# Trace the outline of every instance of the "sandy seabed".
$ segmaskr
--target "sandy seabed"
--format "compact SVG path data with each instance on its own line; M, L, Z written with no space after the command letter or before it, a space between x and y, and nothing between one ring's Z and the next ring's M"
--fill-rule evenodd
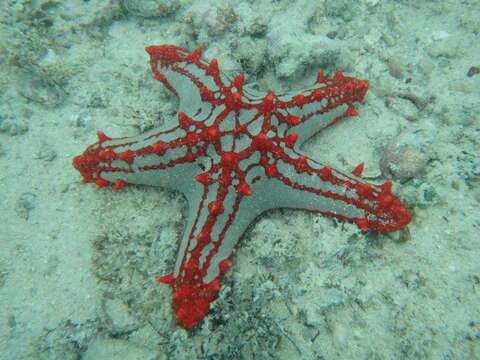
M5 1L0 6L0 31L0 359L480 359L480 236L480 157L480 73L479 52L480 4L476 1L312 1L69 0ZM298 90L311 84L321 68L329 75L338 70L371 83L360 117L346 119L313 137L303 148L305 155L348 172L365 160L365 177L374 183L394 179L394 192L407 203L415 216L407 232L387 234L360 231L356 226L305 212L289 210L268 211L247 230L209 316L191 332L175 324L169 287L154 280L172 270L187 204L181 194L161 188L129 187L117 193L84 184L70 162L96 140L96 129L114 137L131 136L176 119L178 101L158 82L152 79L144 46L172 44L193 50L201 44L206 59L217 58L221 69L230 76L243 72L249 84L279 93Z

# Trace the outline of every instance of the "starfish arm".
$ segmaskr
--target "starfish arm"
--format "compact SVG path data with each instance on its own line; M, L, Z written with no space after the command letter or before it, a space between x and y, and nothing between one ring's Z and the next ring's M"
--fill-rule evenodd
M98 141L87 148L83 154L74 158L73 165L82 174L84 183L94 182L98 187L113 185L113 190L116 191L130 184L156 186L161 186L177 190L185 194L190 191L192 178L201 171L201 165L205 158L202 153L191 143L199 139L191 139L191 134L179 126L167 130L165 126L137 136L113 139L100 132L98 134Z
M359 177L352 175L348 175L300 155L295 158L284 156L275 163L277 171L270 187L276 191L266 192L264 200L270 207L290 207L319 213L355 223L362 230L372 229L379 231L395 231L407 225L411 220L411 215L405 206L391 191L392 184L390 181L380 185L366 183Z
M320 72L315 85L302 91L289 94L278 95L275 102L275 109L272 113L272 118L278 119L280 129L287 135L295 132L298 136L298 140L297 145L300 145L323 129L334 124L344 118L359 115L354 106L355 103L362 102L368 89L368 82L343 75L341 72L337 72L331 79L328 79Z
M330 79L326 78L320 70L316 83L303 91L287 94L276 95L271 92L260 92L247 85L243 85L245 78L242 73L232 81L219 70L216 58L209 63L201 59L202 51L201 46L191 53L174 45L146 47L151 58L150 62L154 78L160 81L180 99L179 111L196 121L212 125L214 120L227 109L241 112L251 119L251 114L259 110L264 112L266 103L272 109L267 111L273 125L279 126L280 133L286 134L297 133L299 145L323 129L346 117L359 115L353 104L363 101L368 88L368 82L344 75L339 71Z
M189 205L186 230L181 240L175 265L172 273L157 279L159 281L171 285L173 289L173 307L176 314L177 322L185 328L192 328L202 321L209 311L210 305L215 298L220 288L221 282L226 272L232 265L230 260L242 234L258 213L254 211L256 201L250 198L239 194L234 186L223 187L218 182L208 185L204 185L202 195L198 197L192 196Z
M150 46L145 49L150 55L150 63L154 78L160 81L173 93L180 99L179 112L184 114L198 122L215 119L219 113L225 109L225 103L226 95L230 94L229 79L219 70L217 60L213 59L210 63L205 62L201 57L202 53L202 48L198 47L194 52L189 52L182 48L172 45L165 45L161 46Z

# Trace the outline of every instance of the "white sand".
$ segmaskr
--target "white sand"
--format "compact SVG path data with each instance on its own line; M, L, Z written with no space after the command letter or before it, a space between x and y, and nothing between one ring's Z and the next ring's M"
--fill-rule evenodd
M480 3L471 1L381 1L376 0L346 1L180 1L174 14L148 19L125 14L115 2L69 0L53 6L44 1L5 1L0 29L0 187L0 359L195 359L480 359L480 294L479 179L480 74L466 77L471 66L479 66ZM95 140L95 130L103 130L111 137L130 136L149 126L174 119L176 101L150 74L145 46L170 43L192 49L203 44L206 58L218 58L221 69L234 75L240 71L263 89L294 90L313 82L317 69L340 70L372 83L365 104L359 107L360 117L347 119L312 139L303 150L314 159L348 171L363 160L367 163L366 176L381 177L379 163L386 145L402 131L416 134L419 129L431 136L430 161L423 171L404 183L396 182L395 192L408 203L414 214L409 241L400 244L398 234L364 234L354 226L311 214L285 210L268 212L246 234L211 313L195 332L188 333L173 322L170 288L153 280L171 270L186 204L180 195L164 189L127 188L117 194L82 184L70 161ZM155 1L175 8L175 1Z

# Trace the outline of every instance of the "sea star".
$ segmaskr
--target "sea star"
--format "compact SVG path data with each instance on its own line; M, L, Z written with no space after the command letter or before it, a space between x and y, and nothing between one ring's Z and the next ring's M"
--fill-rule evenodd
M378 186L366 183L360 177L363 167L363 162L348 175L302 155L298 149L308 138L345 117L359 115L352 104L363 101L368 88L368 82L343 75L340 71L328 80L320 70L315 85L295 94L262 93L245 84L245 76L241 74L231 81L219 71L217 60L206 62L201 59L202 47L190 53L175 45L146 47L154 77L180 98L178 123L164 125L136 137L113 139L100 132L96 143L88 147L84 154L74 158L73 165L82 174L84 183L93 182L100 187L112 184L115 192L129 184L163 186L178 190L186 196L189 205L187 227L180 244L177 259L172 273L156 279L173 287L173 305L178 323L187 329L199 324L209 311L211 302L215 299L226 271L232 266L231 257L245 229L260 213L272 208L288 207L324 214L355 223L361 230L395 231L407 225L411 219L411 214L398 198L392 194L390 181Z

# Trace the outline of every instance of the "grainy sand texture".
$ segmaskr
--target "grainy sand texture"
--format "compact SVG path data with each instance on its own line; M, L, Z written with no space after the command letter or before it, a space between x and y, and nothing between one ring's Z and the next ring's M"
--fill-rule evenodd
M358 359L480 359L480 3L476 0L411 1L407 0L63 0L0 0L0 360L28 360L299 359L303 360ZM346 119L312 137L301 150L321 163L351 172L361 161L367 163L363 176L372 183L394 180L393 191L410 207L414 217L407 230L395 233L363 232L354 225L316 214L286 209L267 211L245 232L213 308L200 325L188 331L177 325L171 304L171 288L154 280L172 271L188 205L182 194L164 188L130 186L118 192L83 184L71 161L95 141L97 129L112 137L133 136L177 119L178 100L159 82L152 79L146 45L175 44L191 51L203 45L205 60L216 58L222 71L232 78L244 72L247 84L278 93L300 90L314 83L318 69L331 76L336 70L371 83L364 103L357 106L360 116Z

